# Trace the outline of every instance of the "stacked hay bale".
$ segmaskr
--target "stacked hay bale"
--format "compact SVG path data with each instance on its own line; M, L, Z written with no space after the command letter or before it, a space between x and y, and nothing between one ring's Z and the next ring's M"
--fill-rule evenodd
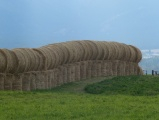
M94 77L107 76L114 76L137 75L141 75L143 74L141 69L138 65L142 57L141 52L139 49L131 45L127 45L122 43L113 42L99 41L84 40L82 41L72 41L59 43L51 44L37 48L18 48L10 50L4 49L0 49L0 90L24 90L26 91L40 89L49 89L61 85L65 83L76 81L83 79Z

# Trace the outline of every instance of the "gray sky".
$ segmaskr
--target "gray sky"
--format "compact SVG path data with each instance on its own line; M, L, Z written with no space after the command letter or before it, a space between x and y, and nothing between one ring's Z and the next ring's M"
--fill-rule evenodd
M100 40L115 41L134 45L142 49L159 49L159 6L159 0L0 0L0 48L33 47L37 47L51 43L73 40L81 40L85 39L96 40Z

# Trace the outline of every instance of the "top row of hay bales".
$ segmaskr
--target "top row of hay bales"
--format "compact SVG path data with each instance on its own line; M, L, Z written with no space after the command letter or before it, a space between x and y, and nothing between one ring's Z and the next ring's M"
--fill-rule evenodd
M47 70L55 68L60 65L89 60L118 60L139 63L142 57L141 53L139 49L131 45L128 45L121 43L114 42L98 41L82 40L80 41L72 41L59 43L51 44L37 48L18 48L10 50L6 49L0 49L0 72L2 73L6 72L7 73L19 73L31 71L36 71Z

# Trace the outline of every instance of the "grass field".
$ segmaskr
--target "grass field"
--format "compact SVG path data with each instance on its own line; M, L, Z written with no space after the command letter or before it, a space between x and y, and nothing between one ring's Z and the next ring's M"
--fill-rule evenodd
M6 91L0 91L0 120L107 120L105 119L112 120L155 120L159 119L159 77L147 76L131 76L127 77L100 78L99 78L77 82L67 84L57 88L50 90L41 90L28 92ZM104 82L95 83L98 81L102 81ZM86 91L85 93L84 88Z

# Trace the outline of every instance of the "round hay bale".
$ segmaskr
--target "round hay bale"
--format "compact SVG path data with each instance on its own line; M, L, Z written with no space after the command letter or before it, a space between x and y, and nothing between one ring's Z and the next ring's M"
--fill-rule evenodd
M82 79L86 79L86 72L87 74L86 70L87 72L87 68L88 64L87 61L81 61L80 64L80 78Z
M97 77L97 64L96 60L93 60L92 63L91 76L93 77Z
M142 68L139 66L138 65L137 71L137 75L143 75L144 74Z
M4 49L0 49L0 61L2 64L0 66L0 70L1 72L14 73L17 67L18 63L18 61L16 55L14 54L15 53L10 50Z
M85 60L91 60L91 59L93 52L90 44L88 43L91 41L87 40L84 40L83 43L84 43L84 47L88 48L86 49L87 51L87 55ZM81 40L81 42L82 42L82 41ZM80 51L79 50L79 52L80 52Z
M18 91L16 90L20 91L18 90L22 91L22 82L23 74L14 74L14 78L12 84L12 90L15 90Z
M52 69L52 66L54 65L52 65L54 62L55 57L53 55L51 50L46 47L42 47L38 49L44 52L42 53L45 53L46 59L46 64L47 62L46 66L46 70Z
M64 43L53 44L51 46L51 48L55 46L57 46L56 49L57 52L61 52L59 53L61 55L61 63L60 64L62 64L62 65L65 64L68 58L69 54L68 52L69 52L68 49L63 45ZM57 49L57 48L59 48ZM58 49L60 49L58 50Z
M87 43L84 41L77 41L76 40L77 44L78 42L81 48L82 49L84 50L80 52L82 52L81 57L81 61L84 61L88 59L89 57L89 51L87 47Z
M113 62L109 60L107 60L107 65L106 63L107 67L106 65L107 71L106 72L107 76L113 76L114 75L113 72Z
M33 50L37 57L37 60L38 64L37 62L38 67L37 70L41 71L42 70L46 70L47 68L47 64L46 57L47 59L45 52L44 51L39 49L34 48L31 50Z
M102 77L108 76L107 73L108 68L108 64L106 60L104 60L102 61L101 70L101 76L104 76Z
M56 87L55 74L55 69L51 70L48 71L50 71L49 74L50 77L49 77L51 84L51 88L52 88Z
M77 41L75 41L73 42L77 44L75 45L77 45L79 49L78 54L79 55L78 62L82 61L84 58L83 59L85 52L85 51L81 42Z
M54 87L58 86L59 84L59 69L55 68L54 71Z
M134 62L139 63L140 62L142 58L142 54L140 50L134 46L130 45L128 45L134 49L136 57L134 61Z
M58 81L58 85L62 85L64 82L63 78L64 76L63 77L64 67L62 66L60 66L58 67L59 71L59 75L58 73L59 76Z
M67 65L65 63L63 66L63 83L67 83Z
M0 64L1 62L0 67L0 73L2 73L6 71L7 67L7 60L5 56L5 54L1 48L0 50Z
M130 67L131 69L130 62L125 61L126 66L125 71L125 75L127 76L131 75L131 71Z
M39 67L40 64L39 57L37 54L37 52L36 52L32 49L26 48L28 49L23 49L29 58L29 66L28 71L37 71Z
M100 42L94 41L95 47L96 45L97 53L96 60L100 60L100 59L102 56L103 55L101 47L99 43Z
M4 90L12 90L12 84L14 80L14 75L12 74L7 73L4 81Z
M46 82L46 73L42 71L37 71L36 73L35 71L36 77L36 89L45 89L46 85L45 86Z
M65 46L67 48L69 56L68 54L68 58L67 56L66 59L67 57L66 64L72 63L75 57L74 56L74 52L72 47L71 44L70 44L67 42L62 45Z
M28 72L24 72L26 73L23 73L22 78L22 90L25 91L30 91L30 75L32 75Z
M118 55L118 50L113 42L108 43L110 44L111 50L112 51L109 51L111 54L110 60L116 60L116 59Z
M20 73L27 72L30 66L30 60L29 56L24 49L20 48L15 49L11 50L14 52L17 57L18 61L19 61L17 66L16 73Z
M103 56L102 60L108 60L109 54L109 47L106 41L102 41L100 42L103 49Z
M126 66L126 65L125 61L118 61L117 75L120 76L125 76Z
M114 46L116 49L115 48L116 52L116 58L114 59L118 60L121 60L123 56L124 51L123 47L120 43L114 42L112 42Z
M117 76L118 61L117 60L113 60L112 63L112 68L113 76Z
M0 73L0 90L4 90L4 83L6 75L7 74L2 73Z
M87 42L89 45L92 52L91 52L90 56L90 60L96 60L98 54L98 50L97 46L94 41L89 41L91 40L87 41Z
M127 61L134 62L135 62L136 57L135 50L130 46L128 46L130 50L130 59Z
M101 77L102 73L101 69L102 70L101 64L102 66L102 61L100 60L96 60L96 65L97 73L97 77Z
M36 85L36 79L37 75L35 71L31 71L33 72L30 72L30 90L36 90L37 86Z
M104 46L103 41L98 42L99 45L101 50L100 51L100 55L99 60L104 60L107 50L106 51L107 47L105 50L105 44Z
M56 67L60 65L64 62L64 55L63 50L57 45L59 44L53 44L50 46L45 46L45 48L50 48L51 52L53 56L52 55L52 60L55 60L57 62L54 63ZM55 59L56 57L56 60Z
M75 64L74 62L75 68L75 81L79 81L80 79L80 62L76 62Z
M72 70L71 72L71 66L68 64L66 65L67 69L67 83L71 82L71 74Z
M86 73L87 71L86 75L88 79L92 77L92 68L93 62L94 61L90 60L89 59L88 64L87 70Z
M105 52L106 50L104 60L111 60L112 58L112 53L113 55L112 51L113 53L112 49L111 44L110 42L103 42L103 43L105 46Z

